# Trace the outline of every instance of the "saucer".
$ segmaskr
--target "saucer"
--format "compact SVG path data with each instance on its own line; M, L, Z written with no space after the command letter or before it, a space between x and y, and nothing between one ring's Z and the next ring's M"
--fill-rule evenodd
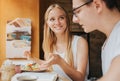
M17 79L19 81L37 81L38 76L37 78L37 76L29 75L20 75L22 76L18 76Z

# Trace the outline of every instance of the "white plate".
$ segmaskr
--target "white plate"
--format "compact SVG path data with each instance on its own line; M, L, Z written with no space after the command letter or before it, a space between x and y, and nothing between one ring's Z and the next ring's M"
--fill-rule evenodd
M26 75L22 76L24 75L20 76L18 76L17 79L19 81L37 81L37 76Z
M46 72L48 70L40 70L32 71L26 70L22 70L22 72Z

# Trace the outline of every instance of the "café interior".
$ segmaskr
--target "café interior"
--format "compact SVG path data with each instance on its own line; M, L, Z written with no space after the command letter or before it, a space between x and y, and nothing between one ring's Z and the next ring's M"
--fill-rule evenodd
M42 49L43 33L44 15L46 10L50 4L54 3L58 3L62 5L68 12L71 20L71 25L72 25L71 29L71 33L76 35L80 35L84 37L88 41L89 49L89 78L99 78L102 76L101 65L101 47L106 37L105 38L104 34L98 31L96 31L89 33L85 33L81 27L79 27L81 26L72 22L72 13L70 12L72 8L72 0L0 0L0 66L1 68L3 64L7 59L14 61L14 62L19 61L19 63L25 62L23 61L27 59L20 56L21 57L16 56L18 53L17 51L15 56L13 56L12 57L11 51L13 50L9 50L7 53L7 46L6 39L7 33L6 31L10 29L7 29L7 23L8 21L12 21L18 19L25 18L29 18L31 22L30 28L31 34L31 44L30 49L32 56L37 58L40 59L44 59L44 53ZM2 72L0 72L1 77L2 76ZM14 22L13 23L14 25Z

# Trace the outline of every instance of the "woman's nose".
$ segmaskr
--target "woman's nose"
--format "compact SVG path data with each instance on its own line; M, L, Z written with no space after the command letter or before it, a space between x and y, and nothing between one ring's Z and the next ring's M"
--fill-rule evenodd
M59 25L61 23L59 22L61 21L57 20L56 19L55 24Z

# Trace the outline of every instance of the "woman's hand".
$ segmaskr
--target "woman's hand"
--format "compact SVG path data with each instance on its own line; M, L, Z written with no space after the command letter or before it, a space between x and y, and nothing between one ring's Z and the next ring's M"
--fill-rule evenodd
M24 55L27 59L28 60L29 60L33 57L31 57L31 52L30 51L26 51L25 50Z
M44 60L39 59L35 57L33 57L31 56L31 52L30 51L26 51L25 50L24 55L27 59L28 60L32 60L32 61L41 65L43 62L44 64Z
M27 60L31 60L35 62L35 63L39 63L37 62L40 61L38 58L34 57L31 56L31 52L30 51L26 51L25 50L24 55L27 59Z
M48 60L47 60L43 62L42 63L40 66L42 68L47 68L51 66L51 65L58 64L59 65L61 63L62 59L58 54L54 54L50 53L49 55L50 55Z

